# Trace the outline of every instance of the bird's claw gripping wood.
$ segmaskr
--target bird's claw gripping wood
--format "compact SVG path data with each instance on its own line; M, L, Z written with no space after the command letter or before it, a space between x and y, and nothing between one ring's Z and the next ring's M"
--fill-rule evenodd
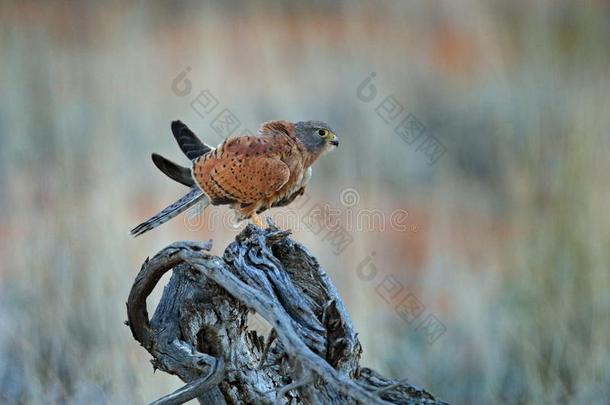
M251 217L251 221L257 226L260 228L265 228L265 225L262 219L257 214L253 214Z
M191 242L175 242L145 262L133 285L127 304L129 326L134 336L152 355L154 367L177 376L187 383L184 387L158 400L155 404L179 404L195 398L207 404L242 403L286 403L441 404L431 394L408 383L386 378L371 370L360 366L361 347L349 316L331 280L306 248L289 238L290 231L281 231L268 220L270 226L265 229L248 225L226 249L222 258L208 254L211 243ZM265 339L249 326L248 317L253 311L269 323L277 335L273 347L265 349ZM170 270L172 274L152 319L147 316L146 299L163 275ZM265 350L264 368L259 367Z

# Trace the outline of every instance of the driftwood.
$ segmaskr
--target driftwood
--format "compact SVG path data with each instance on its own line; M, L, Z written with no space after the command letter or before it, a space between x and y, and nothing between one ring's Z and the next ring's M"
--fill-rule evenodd
M289 231L281 231L271 224L265 231L249 224L225 250L223 258L210 255L211 242L178 242L166 247L143 265L134 283L127 302L128 322L134 337L152 356L153 367L177 376L187 383L184 387L154 402L158 404L180 404L196 398L203 404L329 403L398 404L442 404L429 393L406 382L390 379L358 364L362 350L349 316L331 280L306 248L289 238ZM150 321L147 313L146 300L164 273L170 270L174 272ZM273 327L266 339L250 327L248 319L255 311Z

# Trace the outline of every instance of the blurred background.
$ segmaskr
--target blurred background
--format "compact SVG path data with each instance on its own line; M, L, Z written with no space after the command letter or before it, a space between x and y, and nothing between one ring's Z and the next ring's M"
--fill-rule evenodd
M213 253L220 254L236 234L226 207L214 207L197 217L193 211L135 240L127 231L184 193L184 187L165 178L149 161L152 151L186 164L169 131L170 121L180 118L209 143L219 143L226 132L255 132L261 122L273 119L329 121L341 138L340 148L317 163L307 194L287 209L270 212L279 224L294 229L294 238L307 245L332 277L353 318L364 349L363 363L395 378L408 380L453 403L607 403L610 396L610 213L610 79L610 4L606 1L475 1L302 3L297 1L155 2L1 2L0 15L0 403L146 403L182 385L177 378L152 370L148 353L135 342L124 323L127 294L143 260L171 242L184 239L214 239ZM336 221L315 228L305 219L320 205L334 211ZM343 230L340 244L334 231Z

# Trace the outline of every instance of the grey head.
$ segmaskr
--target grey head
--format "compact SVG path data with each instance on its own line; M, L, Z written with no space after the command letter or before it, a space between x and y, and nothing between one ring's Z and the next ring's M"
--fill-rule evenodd
M339 142L334 130L326 123L321 121L299 121L295 125L296 136L302 141L309 151L313 153L318 152L328 151L338 146Z

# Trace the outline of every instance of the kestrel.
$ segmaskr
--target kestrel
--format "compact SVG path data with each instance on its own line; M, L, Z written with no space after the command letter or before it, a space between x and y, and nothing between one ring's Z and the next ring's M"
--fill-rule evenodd
M152 154L153 163L170 178L191 188L190 192L151 218L131 230L131 235L138 236L164 223L199 202L204 208L208 205L229 205L236 213L238 221L249 219L261 228L263 224L258 214L270 208L287 205L303 193L312 173L312 164L322 155L338 146L338 138L329 125L319 121L308 121L293 123L286 121L270 121L262 125L257 136L229 137L215 148L204 144L182 121L173 121L171 125L172 132L181 150L192 162L192 168L183 167L157 154Z

